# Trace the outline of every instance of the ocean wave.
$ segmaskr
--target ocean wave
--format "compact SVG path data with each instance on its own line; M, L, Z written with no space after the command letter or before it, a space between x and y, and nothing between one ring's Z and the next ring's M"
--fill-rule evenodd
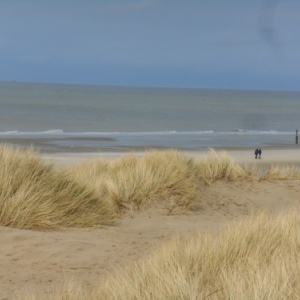
M48 136L62 136L60 137L69 136L124 136L157 136L188 135L223 135L221 136L228 135L294 135L295 133L294 131L290 132L283 132L270 130L266 131L260 130L255 130L235 129L231 131L225 131L227 132L210 130L202 131L160 131L138 132L121 132L117 131L113 132L95 132L91 131L87 132L67 132L60 129L50 129L45 131L27 132L14 130L8 131L0 132L0 136L24 136L28 135L41 136L47 135Z
M122 132L118 131L114 132L95 132L91 131L87 132L67 132L60 129L50 129L52 130L38 131L28 131L30 132L19 131L15 130L11 131L0 132L0 135L55 135L81 135L79 136L88 135L135 135L133 136L139 135L143 136L148 135L180 135L193 134L197 135L208 134L214 133L214 131L161 131L133 132Z
M14 131L16 130L12 131L0 132L0 134L7 135L19 134L18 133L18 131Z
M245 130L241 133L243 133L247 135L287 135L294 134L294 132L284 132L272 130L265 131L263 130Z
M52 129L54 130L48 130L43 132L43 134L60 134L64 133L64 131L59 129L55 130L57 129Z
M213 131L153 131L149 132L120 132L120 135L132 135L139 136L151 135L155 136L160 135L196 135L211 134L215 132Z
M286 132L281 131L271 130L253 130L239 129L235 129L230 132L216 132L219 134L234 134L257 135L266 135L264 134L271 135L286 135L295 134L295 132L290 132L284 131Z
M242 129L234 129L233 132L244 132L246 130Z
M52 129L50 130L43 131L37 132L33 132L35 131L29 132L18 131L16 130L0 132L0 135L34 135L55 134L64 134L66 133L62 130L58 129Z

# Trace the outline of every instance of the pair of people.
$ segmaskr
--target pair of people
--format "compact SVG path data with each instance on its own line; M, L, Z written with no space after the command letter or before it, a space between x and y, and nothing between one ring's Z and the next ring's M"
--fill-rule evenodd
M255 155L255 159L259 158L260 159L261 158L262 150L257 148L254 153Z

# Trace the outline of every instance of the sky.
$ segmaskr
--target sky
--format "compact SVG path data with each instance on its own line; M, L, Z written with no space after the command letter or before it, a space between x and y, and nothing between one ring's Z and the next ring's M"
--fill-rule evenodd
M38 82L105 85L227 89L286 90L300 91L300 0L129 0L0 0L0 81Z

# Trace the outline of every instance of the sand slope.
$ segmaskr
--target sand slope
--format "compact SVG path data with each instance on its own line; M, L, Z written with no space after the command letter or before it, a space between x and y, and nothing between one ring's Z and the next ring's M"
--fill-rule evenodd
M263 182L217 182L213 186L206 188L191 214L187 215L170 216L166 215L166 211L156 208L126 216L114 226L104 228L82 229L68 229L59 231L47 232L26 231L0 227L0 299L11 299L12 295L18 290L31 288L40 290L44 296L50 291L70 278L74 278L83 285L90 287L97 283L108 272L113 271L115 267L119 267L129 260L135 260L150 253L153 249L169 239L173 234L188 235L200 230L216 230L225 224L243 217L258 210L266 209L273 212L300 202L300 188L299 181L279 181L275 183Z

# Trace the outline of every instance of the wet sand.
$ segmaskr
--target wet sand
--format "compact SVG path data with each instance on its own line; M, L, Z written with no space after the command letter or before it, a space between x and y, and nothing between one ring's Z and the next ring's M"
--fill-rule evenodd
M293 137L289 136L284 138L281 136L273 136L265 138L261 136L254 137L240 136L216 136L212 137L192 135L178 134L170 135L166 136L162 135L128 135L124 134L103 136L74 136L70 135L46 135L0 136L0 143L11 145L15 147L28 148L33 148L44 153L101 153L116 152L120 153L133 151L140 152L151 149L177 149L181 151L196 152L203 152L210 148L229 151L234 150L248 150L251 155L257 147L267 150L295 150L300 149L299 145L295 145Z

